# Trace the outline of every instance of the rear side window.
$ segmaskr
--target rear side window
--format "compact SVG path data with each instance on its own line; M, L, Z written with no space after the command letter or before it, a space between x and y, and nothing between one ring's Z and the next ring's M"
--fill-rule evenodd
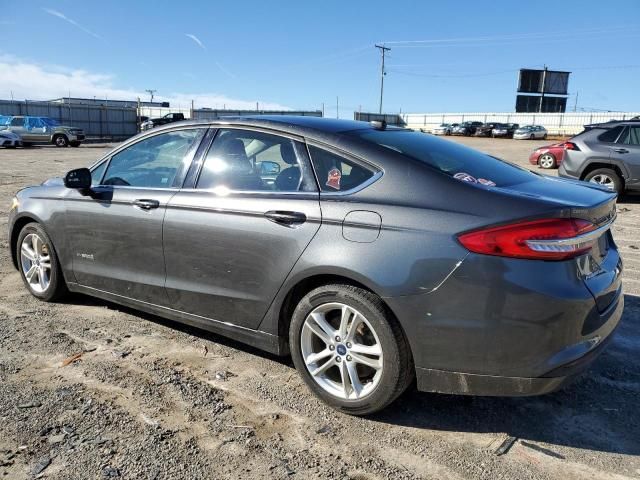
M607 130L603 133L598 136L598 140L602 142L614 143L622 131L625 126L618 126Z
M25 121L24 118L25 117L14 117L11 122L11 126L20 126L18 127L24 126Z
M309 146L309 150L319 183L322 192L328 192L347 191L359 187L373 177L376 172L357 163L351 160L323 149L313 146Z
M623 135L620 142L629 145L640 145L640 127L629 127Z
M352 132L363 139L412 158L421 162L434 169L460 180L481 183L488 185L507 186L528 181L535 174L527 170L496 158L453 142L416 132L405 130L363 130Z

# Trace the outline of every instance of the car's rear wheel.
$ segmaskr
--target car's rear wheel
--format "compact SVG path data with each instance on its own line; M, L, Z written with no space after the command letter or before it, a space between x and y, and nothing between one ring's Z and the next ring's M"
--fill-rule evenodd
M58 147L67 147L69 143L68 138L64 135L55 135L53 139L53 143Z
M337 410L354 415L366 415L382 409L394 400L408 387L414 375L409 347L399 324L377 296L363 289L349 285L336 284L318 287L301 299L294 312L290 328L289 341L294 364L311 390L325 402Z
M53 244L40 224L33 222L24 226L18 237L16 252L18 263L23 281L31 294L40 299L48 302L57 300L67 293L67 289Z
M606 168L599 168L601 169L596 169L588 173L583 179L586 181L604 186L613 190L620 194L623 192L623 183L621 178L614 170Z
M555 157L551 154L548 153L541 155L538 160L538 163L541 168L546 169L552 169L556 167L556 161Z

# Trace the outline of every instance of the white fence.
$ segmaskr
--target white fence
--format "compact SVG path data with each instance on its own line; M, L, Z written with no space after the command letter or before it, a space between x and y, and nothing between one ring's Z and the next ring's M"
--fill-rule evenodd
M436 113L414 114L402 114L401 118L408 128L430 131L442 123L460 123L466 121L492 122L542 125L553 135L575 135L583 130L583 125L606 122L610 120L625 120L633 117L640 116L640 112L594 112L558 113L494 113Z

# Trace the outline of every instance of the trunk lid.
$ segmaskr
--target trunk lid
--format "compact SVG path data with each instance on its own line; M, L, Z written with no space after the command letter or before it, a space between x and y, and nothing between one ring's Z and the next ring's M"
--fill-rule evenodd
M586 220L603 229L592 249L587 253L570 261L576 262L577 273L593 296L599 312L604 312L620 296L622 263L609 228L616 219L616 194L609 190L594 184L546 176L542 176L538 179L501 188L499 189L517 196L534 197L548 204L557 204L562 215L578 219Z

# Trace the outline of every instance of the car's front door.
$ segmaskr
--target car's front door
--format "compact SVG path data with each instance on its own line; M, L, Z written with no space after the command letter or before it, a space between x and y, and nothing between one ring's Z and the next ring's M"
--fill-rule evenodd
M293 138L252 130L228 128L219 130L204 159L198 178L194 179L192 187L183 189L170 200L165 218L163 235L167 274L166 287L172 308L210 319L250 328L256 328L285 279L319 228L321 220L319 196L304 144ZM266 162L276 163L280 166L278 176L262 172L260 167Z
M76 282L84 286L151 303L166 305L166 294L164 288L165 272L162 242L162 224L167 204L180 187L195 151L205 132L205 128L178 129L147 137L117 152L93 171L97 185L93 186L90 193L71 190L65 200L67 229L71 244L73 259L73 270Z

